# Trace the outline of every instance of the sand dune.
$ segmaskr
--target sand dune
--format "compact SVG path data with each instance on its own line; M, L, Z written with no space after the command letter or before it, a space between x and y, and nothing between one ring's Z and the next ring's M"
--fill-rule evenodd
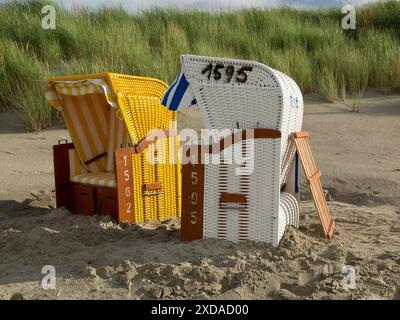
M318 219L309 195L303 187L300 230L288 228L278 248L249 242L238 245L223 241L206 240L186 243L179 240L179 220L167 220L160 224L131 225L114 223L107 217L85 217L72 214L64 209L54 209L51 145L69 134L60 126L41 133L25 133L18 119L10 112L0 115L0 299L139 299L147 298L156 299L192 298L225 299L400 299L400 95L384 96L370 92L362 102L360 113L350 113L343 103L327 104L314 95L306 96L304 129L311 132L311 144L319 167L322 171L322 183L328 191L329 204L337 224L334 240L324 240ZM42 267L48 264L57 268L56 290L43 290L40 284ZM198 129L202 126L198 111L190 110L180 116L180 127L194 127ZM355 267L355 289L346 289L343 271L346 266Z

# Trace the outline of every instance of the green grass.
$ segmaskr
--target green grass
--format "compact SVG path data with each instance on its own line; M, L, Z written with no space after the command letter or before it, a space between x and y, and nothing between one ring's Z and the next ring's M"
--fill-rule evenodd
M209 13L191 10L152 10L130 15L121 9L78 10L71 13L57 7L57 30L45 30L41 29L41 7L49 1L9 2L0 6L0 110L8 106L16 108L24 119L29 130L39 130L50 126L54 113L44 99L44 86L49 75L58 75L108 71L156 77L170 83L179 69L179 55L187 53L257 60L282 71L294 78L304 93L315 92L332 101L338 98L338 91L342 97L349 96L354 106L367 88L375 88L387 92L400 87L400 1L385 1L357 9L357 31L343 31L340 26L342 15L339 9L298 10L285 7L268 10L244 10L232 12Z

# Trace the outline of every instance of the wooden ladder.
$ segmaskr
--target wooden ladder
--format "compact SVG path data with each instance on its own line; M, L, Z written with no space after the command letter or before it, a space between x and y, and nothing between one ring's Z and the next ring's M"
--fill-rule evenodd
M317 169L311 150L308 138L309 134L307 131L302 131L293 133L293 137L296 148L298 153L311 190L316 208L318 212L325 235L330 239L333 237L333 233L335 225L335 221L332 219L329 208L327 204L320 179L321 175L321 171Z

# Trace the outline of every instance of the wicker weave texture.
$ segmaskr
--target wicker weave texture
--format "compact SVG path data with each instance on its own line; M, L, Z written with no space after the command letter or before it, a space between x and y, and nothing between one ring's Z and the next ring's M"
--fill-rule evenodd
M282 155L281 161L281 186L285 182L289 165L294 155L293 151L289 146L289 137L292 132L301 130L303 115L303 101L301 92L296 83L289 77L280 72L258 62L242 60L188 55L182 55L181 60L184 73L193 90L207 128L211 129L238 128L242 129L257 128L268 128L281 131L282 135L281 151ZM212 75L209 80L206 75L202 73L205 67L210 64L214 65L232 66L237 70L245 66L251 67L253 71L247 72L247 82L239 83L231 80L228 84L228 79L224 76L224 72L221 68L222 77L216 81ZM222 137L214 134L214 139L218 140Z
M80 157L81 163L104 151L108 152L107 164L104 158L96 162L104 162L104 166L94 172L105 171L106 166L111 172L114 167L114 149L130 146L140 143L150 133L154 130L163 129L175 129L176 114L160 105L161 99L167 88L166 84L157 79L110 73L103 73L49 78L49 83L88 80L101 80L107 88L107 95L104 91L95 91L95 94L90 93L91 87L79 96L70 95L68 99L85 99L93 101L93 110L97 111L101 107L107 110L109 128L104 123L104 130L92 111L87 117L79 116L74 117L81 122L84 120L88 122L88 128L94 127L93 132L104 132L104 139L102 140L96 136L90 139L96 145L102 142L103 146L98 148L85 158ZM179 142L176 137L162 138L142 153L133 154L133 186L135 213L135 221L139 222L153 220L162 220L169 217L180 217L180 172L178 159L171 159L179 153ZM76 176L75 182L89 183L89 178L95 183L105 181L100 174L93 176ZM147 153L158 152L158 156L165 156L163 164L153 163L147 160ZM87 132L90 130L82 130L83 134L72 140L78 147L81 141L86 142L89 138ZM160 182L160 190L147 191L143 189L143 185ZM125 138L127 130L131 139ZM85 107L87 103L76 104ZM107 180L109 187L112 182ZM117 103L110 104L110 100ZM100 98L102 103L98 103Z
M278 244L279 240L278 236L279 188L280 152L280 139L255 139L253 140L244 140L232 145L221 152L221 164L212 164L213 154L207 154L209 163L206 167L205 177L204 226L204 238L221 239L237 242L244 240L250 240ZM229 208L221 207L220 200L222 192L245 195L247 200L247 207L237 208ZM230 160L233 152L239 152L244 159L254 149L255 156L253 170L249 174L237 175L237 169L243 169L243 165ZM283 228L285 227L286 221L284 221Z
M280 194L280 188L286 181L289 169L293 162L295 151L293 143L289 138L291 133L301 130L303 115L303 100L300 90L294 81L282 73L262 64L251 61L187 55L183 55L181 59L184 74L192 89L200 109L205 124L208 129L217 129L212 136L215 143L229 134L229 129L267 128L281 131L282 139L258 139L240 142L224 150L230 153L230 149L239 150L244 155L253 154L254 170L249 176L237 176L236 171L240 165L230 163L224 157L220 164L207 164L205 171L204 225L203 234L204 238L224 239L232 241L251 240L278 244L284 232L286 225L298 226L299 208L296 198L286 193ZM248 206L236 208L221 207L220 201L222 193L246 195ZM240 70L246 69L246 81L239 81ZM210 163L213 155L208 155ZM231 73L228 77L228 67Z
M133 171L133 182L135 218L137 222L143 222L153 220L161 220L171 217L180 217L180 200L181 196L180 179L180 168L178 156L179 152L179 139L176 137L161 138L154 144L150 145L144 152L132 155ZM132 141L137 144L153 131L161 129L163 130L174 129L176 125L175 121L176 117L175 113L164 108L160 103L160 98L150 94L146 96L128 94L119 94L118 99L122 114L127 124ZM143 190L142 185L161 182L162 189L150 192ZM154 158L161 159L160 163L154 163Z

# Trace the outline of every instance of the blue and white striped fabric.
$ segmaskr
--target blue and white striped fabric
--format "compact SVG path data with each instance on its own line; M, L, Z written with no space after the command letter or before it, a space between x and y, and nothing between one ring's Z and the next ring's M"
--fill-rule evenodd
M161 104L167 107L168 109L173 111L182 110L197 104L197 103L190 85L184 75L183 71L181 71L175 80L166 92L162 100Z

